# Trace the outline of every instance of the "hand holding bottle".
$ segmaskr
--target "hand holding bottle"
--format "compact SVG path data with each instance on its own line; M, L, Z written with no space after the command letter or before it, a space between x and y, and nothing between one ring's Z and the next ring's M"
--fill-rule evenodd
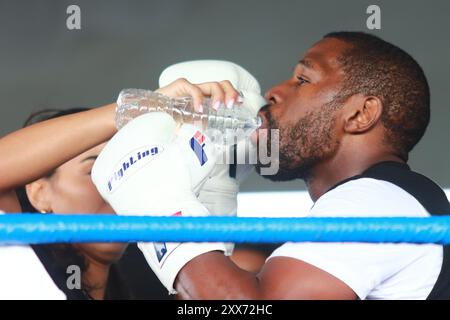
M212 107L217 111L222 105L230 109L234 105L242 102L242 97L240 97L239 93L228 80L217 82L209 82L198 84L193 84L183 78L176 80L168 85L156 90L156 92L163 94L172 98L179 98L188 96L192 97L194 109L198 112L203 112L204 108L204 100L206 97L210 97Z

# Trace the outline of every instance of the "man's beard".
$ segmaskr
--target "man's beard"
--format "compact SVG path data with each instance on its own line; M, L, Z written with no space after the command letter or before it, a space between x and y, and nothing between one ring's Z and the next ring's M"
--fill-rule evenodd
M339 143L333 136L333 130L335 122L335 112L337 108L337 103L333 101L325 105L317 111L311 111L293 125L280 128L279 123L272 117L268 106L262 109L262 111L268 122L267 145L267 151L270 156L271 149L271 129L279 129L279 169L277 173L273 175L263 175L264 177L273 181L287 181L297 179L302 179L307 180L311 173L311 169L318 163L331 156L337 148ZM256 165L256 171L261 175L261 168L267 167L271 164L263 164L258 161Z

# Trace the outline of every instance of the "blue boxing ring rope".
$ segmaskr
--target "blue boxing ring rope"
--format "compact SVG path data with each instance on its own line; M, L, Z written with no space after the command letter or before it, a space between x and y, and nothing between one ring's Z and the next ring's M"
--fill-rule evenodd
M357 242L380 243L425 243L450 244L450 216L437 216L422 218L397 217L389 218L249 218L223 217L150 217L103 215L77 215L5 214L0 216L0 244L23 244L97 242L215 242L256 243L309 242Z

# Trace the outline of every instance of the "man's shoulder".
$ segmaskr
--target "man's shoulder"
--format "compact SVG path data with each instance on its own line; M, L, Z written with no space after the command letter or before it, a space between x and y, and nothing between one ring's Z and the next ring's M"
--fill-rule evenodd
M318 199L311 210L311 216L410 216L416 216L423 217L429 215L423 206L413 196L403 189L396 185L387 181L365 177L360 177L346 182L327 192Z

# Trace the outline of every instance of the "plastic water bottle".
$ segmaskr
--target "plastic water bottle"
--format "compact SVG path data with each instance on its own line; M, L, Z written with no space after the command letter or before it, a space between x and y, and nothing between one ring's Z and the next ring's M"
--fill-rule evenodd
M203 101L203 113L195 111L191 97L174 99L158 93L147 90L139 89L123 89L117 101L116 122L117 129L121 128L133 119L145 113L158 111L167 113L172 116L179 126L185 123L193 124L203 130L214 144L229 145L235 144L244 139L248 139L252 132L261 126L262 121L260 117L253 114L252 111L245 107L245 99L242 105L230 109L224 108L220 108L216 111L212 106L212 101L208 98Z

